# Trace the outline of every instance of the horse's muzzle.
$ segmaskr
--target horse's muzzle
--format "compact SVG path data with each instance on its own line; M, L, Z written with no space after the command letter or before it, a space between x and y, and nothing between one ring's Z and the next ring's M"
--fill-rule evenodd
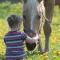
M24 29L24 31L28 36L33 37L37 34L36 33L30 29ZM29 51L31 51L35 49L36 45L36 43L31 43L33 44L29 43L31 44L27 43L26 42L26 46Z

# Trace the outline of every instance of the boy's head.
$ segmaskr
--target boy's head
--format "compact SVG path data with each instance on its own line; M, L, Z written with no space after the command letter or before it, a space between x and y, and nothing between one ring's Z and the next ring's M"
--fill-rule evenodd
M11 29L16 29L17 31L20 27L21 19L21 17L17 15L12 14L14 15L10 15L7 19L9 26Z

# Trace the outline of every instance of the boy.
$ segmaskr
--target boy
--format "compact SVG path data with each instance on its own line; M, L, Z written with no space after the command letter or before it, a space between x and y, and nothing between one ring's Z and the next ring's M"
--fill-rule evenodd
M12 31L10 31L5 35L4 40L4 41L6 45L6 60L23 60L25 56L24 45L24 41L28 43L32 43L31 44L33 43L39 38L37 34L36 37L31 38L28 36L26 36L28 35L23 32L19 32L21 20L21 17L20 17L16 15L12 15L8 17L7 21L9 26L11 30Z

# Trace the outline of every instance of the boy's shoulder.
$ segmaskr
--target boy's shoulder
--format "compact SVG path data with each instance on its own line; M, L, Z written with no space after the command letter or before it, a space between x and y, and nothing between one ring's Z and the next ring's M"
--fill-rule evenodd
M6 36L10 33L8 32L4 34L6 35L4 36Z
M25 33L23 32L19 32L23 35L25 35Z
M25 40L27 36L24 32L7 32L4 37L4 39L16 38L22 38L20 39Z
M14 31L10 31L6 33L5 36L9 36L16 35L23 35L21 36L26 35L24 32L14 32L16 31L12 32Z
M4 39L7 37L9 32L8 32L4 35Z

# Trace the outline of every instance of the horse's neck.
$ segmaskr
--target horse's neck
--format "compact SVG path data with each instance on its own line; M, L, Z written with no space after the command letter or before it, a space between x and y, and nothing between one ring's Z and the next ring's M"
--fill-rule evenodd
M36 6L37 2L37 0L28 0L28 2L27 2L30 7L35 6Z

